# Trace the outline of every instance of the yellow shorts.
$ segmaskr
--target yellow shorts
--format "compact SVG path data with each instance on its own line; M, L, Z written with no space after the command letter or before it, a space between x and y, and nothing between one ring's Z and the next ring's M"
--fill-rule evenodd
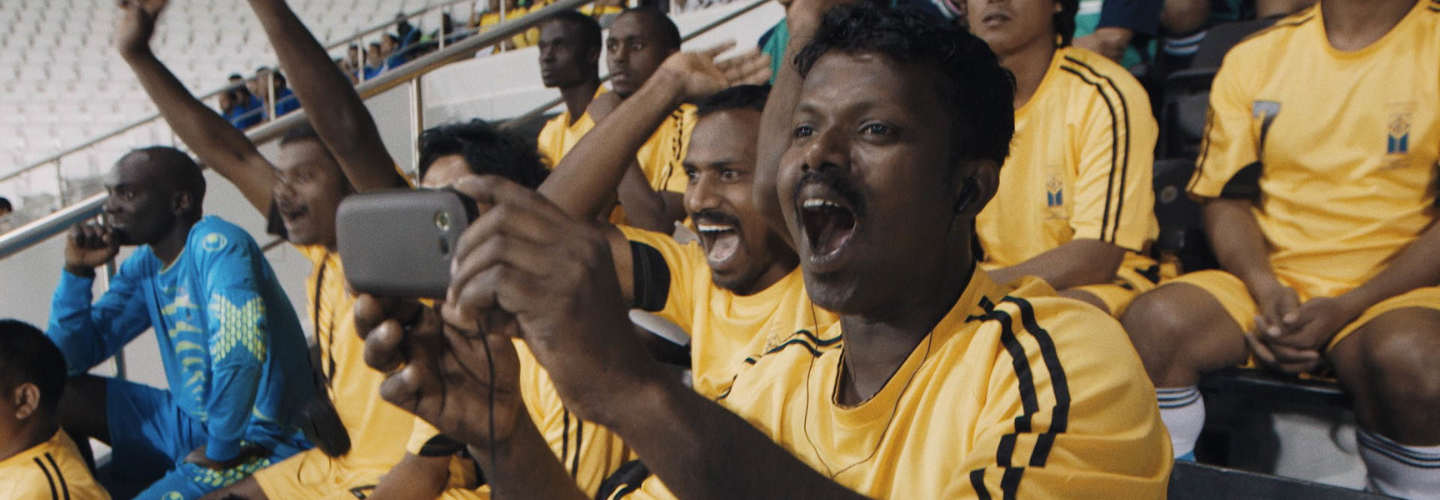
M1259 311L1244 282L1234 275L1219 270L1206 270L1183 275L1165 283L1185 283L1199 287L1216 299L1243 332L1253 330L1255 326L1255 317ZM1402 308L1417 307L1440 310L1440 287L1428 287L1417 289L1382 301L1367 309L1356 319L1343 327L1330 341L1326 348L1327 353L1351 333L1382 314ZM1297 293L1302 302L1311 298L1303 290L1296 288ZM1281 279L1288 287L1292 285Z
M1160 280L1174 275L1173 267L1155 263L1155 261L1131 252L1127 252L1126 258L1117 272L1113 283L1081 286L1073 289L1088 293L1098 298L1116 319L1121 317L1135 297L1156 288Z

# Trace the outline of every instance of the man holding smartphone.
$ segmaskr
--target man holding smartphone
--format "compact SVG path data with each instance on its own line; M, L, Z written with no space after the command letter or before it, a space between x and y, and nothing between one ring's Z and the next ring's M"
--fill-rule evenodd
M312 395L304 336L294 310L259 247L245 231L218 218L203 216L204 179L198 166L186 154L172 148L154 147L131 152L120 160L107 180L106 225L77 225L67 242L65 272L54 296L48 335L65 354L73 380L61 403L61 422L77 435L97 438L113 446L116 480L155 481L140 497L192 499L236 481L307 446L295 422L301 407ZM169 386L168 391L122 380L83 376L150 327L155 330ZM104 295L92 304L91 291L96 268L115 257L121 245L141 246L120 268Z

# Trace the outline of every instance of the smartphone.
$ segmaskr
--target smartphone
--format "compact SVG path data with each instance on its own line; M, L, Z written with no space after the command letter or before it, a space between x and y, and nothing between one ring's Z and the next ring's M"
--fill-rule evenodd
M340 204L337 215L337 247L350 285L356 292L397 297L444 299L450 281L453 253L460 236L477 215L475 202L461 193L446 189L392 189L350 195Z

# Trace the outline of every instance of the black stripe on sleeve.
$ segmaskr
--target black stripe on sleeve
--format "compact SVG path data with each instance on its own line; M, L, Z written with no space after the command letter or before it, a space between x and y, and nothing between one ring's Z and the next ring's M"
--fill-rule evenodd
M1002 498L1005 500L1016 500L1018 489L1025 469L1023 468L1007 468L1004 473L1001 482Z
M666 305L671 284L671 276L669 267L661 253L655 248L641 242L629 241L632 257L632 278L633 287L632 308L653 312L662 311Z
M1002 329L1001 340L1004 347L1012 358L1012 366L1016 373L1018 389L1020 393L1024 412L1022 416L1016 418L1016 432L1031 432L1031 417L1039 411L1033 376L1024 348L1014 334L1010 315L1004 311L996 310L991 312L993 318L1001 324Z
M572 458L571 474L573 479L577 478L580 465L581 450L583 435L583 430L585 422L577 417L576 422L575 444L574 451Z
M33 458L36 465L41 469L49 483L50 490L52 494L52 500L60 500L56 484L55 479L38 456Z
M1051 380L1052 390L1056 399L1051 422L1047 431L1041 435L1030 461L1030 466L1044 466L1050 449L1057 435L1066 431L1068 427L1068 415L1072 401L1072 397L1068 389L1068 378L1058 356L1058 352L1053 339L1047 331L1039 325L1033 306L1027 300L1015 297L1005 297L1004 301L1014 304L1020 309L1022 321L1026 329L1036 340Z
M1120 179L1119 188L1114 207L1114 225L1111 231L1109 242L1114 244L1118 234L1123 207L1125 187L1130 156L1131 124L1128 102L1112 78L1097 71L1087 64L1067 55L1067 60L1086 69L1096 77L1104 79L1120 104L1122 116L1117 118L1111 97L1105 93L1103 87L1096 82L1091 82L1082 77L1082 79L1095 86L1109 108L1112 119L1112 141L1118 149L1120 132L1118 125L1122 120L1125 126L1123 152L1124 156L1120 164ZM1112 169L1110 179L1112 185L1107 185L1107 189L1113 187L1115 160L1122 150L1117 149L1112 152ZM1102 222L1101 238L1104 239L1104 223ZM1106 208L1110 207L1108 190Z
M617 499L622 498L639 489L643 483L650 475L648 468L639 460L633 460L622 465L601 483L594 499L599 500Z
M567 408L562 408L563 412L562 419L563 423L562 432L562 453L560 459L563 468L569 456L570 416ZM574 471L572 469L572 476L574 475Z
M57 464L50 453L46 451L45 457L53 469L60 484L64 500L70 500L70 495L68 489L68 484Z
M991 500L992 498L987 488L984 483L984 477L985 469L981 468L970 472L969 477L972 487L977 494L977 500Z

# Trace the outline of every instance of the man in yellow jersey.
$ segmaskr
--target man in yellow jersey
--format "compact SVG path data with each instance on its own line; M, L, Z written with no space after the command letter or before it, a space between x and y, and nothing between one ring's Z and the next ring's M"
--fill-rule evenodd
M597 124L624 100L639 90L669 56L680 50L681 38L678 28L665 14L652 8L633 8L622 12L610 27L605 43L612 92L597 97L591 105L590 112ZM662 205L658 209L661 221L653 225L655 229L667 228L684 217L683 194L687 181L681 166L695 125L694 105L682 104L671 111L633 157L651 190L661 194ZM637 203L621 192L620 203L627 207Z
M1440 260L1435 259L1440 243L1435 190L1440 146L1440 3L1435 0L1325 0L1241 42L1227 55L1212 89L1210 123L1189 193L1203 201L1207 232L1223 270L1187 274L1138 298L1122 319L1160 392L1160 403L1178 455L1190 452L1204 422L1204 405L1195 386L1201 374L1251 361L1290 373L1327 373L1337 378L1353 399L1371 489L1400 497L1435 498L1440 486L1440 376L1433 362L1440 350Z
M546 88L559 88L567 110L548 121L537 138L537 146L551 167L557 165L565 155L595 124L587 110L593 98L605 92L598 75L598 64L602 46L601 28L594 19L574 11L564 11L543 22L538 44L541 78Z
M1015 141L1001 173L999 192L977 219L977 231L984 253L982 264L1002 284L1023 275L1039 276L1067 297L1079 299L1118 316L1136 295L1154 288L1159 279L1159 266L1146 253L1159 228L1153 212L1153 153L1158 133L1145 90L1125 68L1094 52L1069 46L1070 35L1058 19L1074 18L1078 0L1017 0L1006 2L968 0L967 13L970 29L989 44L1016 78Z
M67 382L66 361L61 352L40 330L23 322L0 319L0 490L7 498L64 500L109 500L109 494L95 482L75 443L60 427L57 414L60 399Z
M794 22L800 36L816 33L799 60L806 82L791 123L794 139L782 162L776 191L797 248L807 290L816 304L841 314L840 322L820 333L802 329L779 341L739 374L721 407L664 375L634 338L616 294L621 288L602 234L520 187L490 178L458 186L490 207L457 245L457 271L439 329L434 319L396 337L368 344L375 365L397 369L384 386L385 395L471 446L498 495L504 498L583 498L542 444L516 397L517 357L507 335L519 335L550 375L567 408L620 434L657 475L634 493L643 496L714 498L991 498L1005 497L1162 498L1170 469L1170 448L1148 385L1136 382L1143 369L1116 322L1088 305L1050 297L1022 299L989 279L970 255L972 220L992 196L1013 129L1011 79L983 42L955 27L913 12L866 5L831 9L818 29ZM843 331L845 342L838 350L815 349Z

